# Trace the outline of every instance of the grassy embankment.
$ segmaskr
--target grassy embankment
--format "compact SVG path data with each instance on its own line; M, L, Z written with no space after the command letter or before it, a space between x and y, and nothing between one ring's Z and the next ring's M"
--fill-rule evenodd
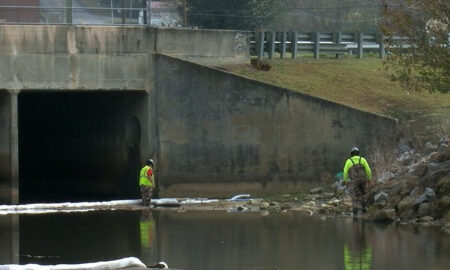
M407 91L402 88L399 82L392 81L389 72L385 70L380 59L373 57L368 57L363 59L347 58L340 59L326 58L315 60L309 57L302 57L294 60L290 59L284 59L264 60L271 65L270 71L258 71L249 64L241 65L225 66L227 70L240 75L269 83L329 100L362 110L381 114L393 117L416 126L421 133L417 134L427 139L432 135L438 136L450 132L450 94L446 94L423 92ZM426 119L425 123L417 119ZM421 125L416 125L417 121Z

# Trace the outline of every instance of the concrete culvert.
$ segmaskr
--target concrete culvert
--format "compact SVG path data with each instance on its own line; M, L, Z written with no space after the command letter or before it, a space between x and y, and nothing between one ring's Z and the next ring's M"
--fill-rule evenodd
M136 179L140 166L141 123L145 123L147 108L146 93L134 91L72 92L48 92L24 91L19 94L19 203L41 202L87 201L137 198L138 194Z

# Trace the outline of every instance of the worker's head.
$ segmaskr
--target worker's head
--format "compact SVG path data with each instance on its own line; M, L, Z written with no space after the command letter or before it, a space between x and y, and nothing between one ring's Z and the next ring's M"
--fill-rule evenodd
M358 147L354 147L351 149L351 153L350 153L352 157L355 156L356 156L360 154Z
M146 162L146 165L151 166L153 167L154 165L154 161L152 159L148 159Z

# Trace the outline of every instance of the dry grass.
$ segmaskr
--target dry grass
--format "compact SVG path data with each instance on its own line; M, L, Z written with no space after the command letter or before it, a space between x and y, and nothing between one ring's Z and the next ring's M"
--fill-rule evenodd
M382 114L401 119L416 119L427 114L450 115L450 94L446 94L422 92L410 92L403 90L398 82L391 81L389 73L384 70L381 60L375 57L359 60L354 58L334 59L328 58L317 60L305 57L294 59L279 59L266 61L273 67L268 71L259 71L252 68L250 64L229 66L224 67L229 71L247 77L259 80L286 88L316 96L363 110Z

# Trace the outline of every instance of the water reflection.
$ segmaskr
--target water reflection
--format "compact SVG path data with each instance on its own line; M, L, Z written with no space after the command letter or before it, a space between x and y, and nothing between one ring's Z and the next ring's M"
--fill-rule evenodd
M139 257L146 265L164 260L173 268L184 269L346 269L447 269L450 262L450 236L441 232L436 228L395 224L385 225L357 222L344 218L332 218L324 220L314 216L305 216L295 212L262 214L258 213L192 212L170 211L104 211L87 213L7 216L0 216L0 264L17 263L36 263L40 264L77 263L117 259L130 256Z
M364 227L364 223L354 220L352 224L352 232L350 235L348 242L344 244L344 270L368 270L372 269L372 251L371 247L367 244L365 234Z
M152 211L150 210L142 210L141 212L140 225L140 239L141 247L144 249L149 249L153 241L155 222L152 215Z

